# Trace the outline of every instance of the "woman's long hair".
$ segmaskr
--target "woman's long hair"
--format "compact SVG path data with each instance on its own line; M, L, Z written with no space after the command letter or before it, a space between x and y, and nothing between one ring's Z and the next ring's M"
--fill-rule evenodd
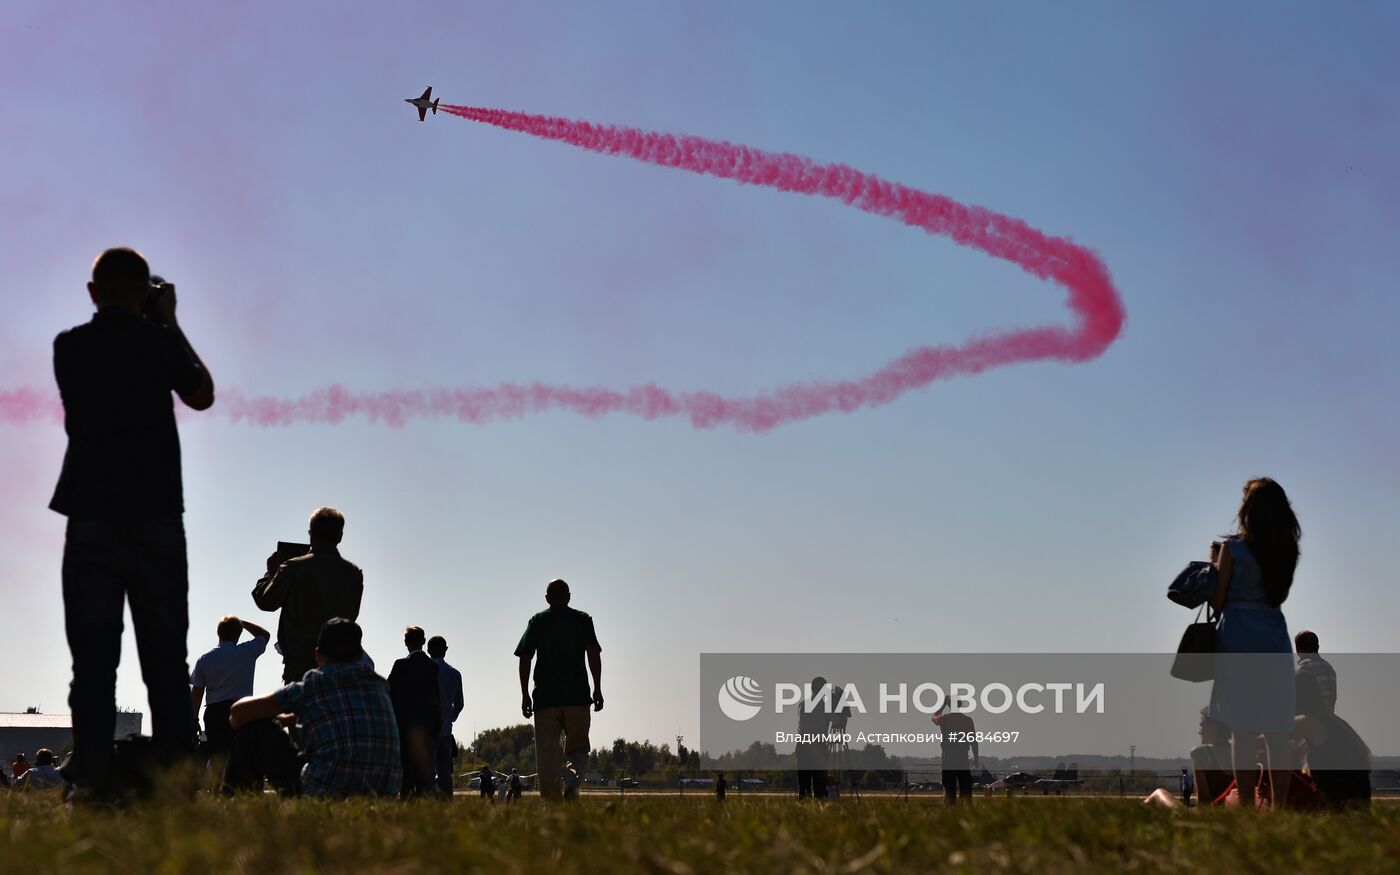
M1283 488L1271 478L1258 478L1245 483L1243 500L1238 515L1239 533L1262 570L1262 583L1269 602L1276 607L1285 602L1290 590L1300 552L1301 528Z

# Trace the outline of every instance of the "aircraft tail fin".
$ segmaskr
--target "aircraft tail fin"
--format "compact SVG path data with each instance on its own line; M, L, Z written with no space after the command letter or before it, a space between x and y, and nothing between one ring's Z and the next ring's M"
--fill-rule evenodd
M434 115L436 114L438 107L438 103L440 102L440 98L433 100L432 106L432 110Z

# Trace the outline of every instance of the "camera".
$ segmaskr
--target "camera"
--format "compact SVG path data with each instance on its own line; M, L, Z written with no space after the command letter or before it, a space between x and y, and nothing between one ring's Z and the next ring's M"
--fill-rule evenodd
M161 319L156 308L157 302L171 289L171 284L160 275L152 275L149 280L151 292L142 310L143 317L154 322L161 323Z

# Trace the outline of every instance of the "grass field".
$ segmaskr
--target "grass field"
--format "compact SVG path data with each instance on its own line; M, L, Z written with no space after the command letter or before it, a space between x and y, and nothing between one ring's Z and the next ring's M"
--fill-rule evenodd
M955 871L1304 872L1348 873L1400 870L1400 805L1379 804L1369 813L1311 814L1149 810L1123 800L1065 799L980 799L973 809L948 810L939 801L882 799L803 805L787 798L732 799L722 806L707 798L585 799L577 804L549 808L536 798L494 807L472 797L443 803L281 801L272 797L150 805L125 811L67 810L54 799L17 796L0 799L0 872L274 873L289 872L400 873L451 871L578 873L643 872L853 873Z

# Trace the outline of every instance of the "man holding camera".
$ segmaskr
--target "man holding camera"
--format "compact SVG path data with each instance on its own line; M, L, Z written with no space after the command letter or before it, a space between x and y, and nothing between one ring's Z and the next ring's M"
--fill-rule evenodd
M945 700L930 719L940 729L942 778L947 805L956 805L960 795L964 804L971 804L973 797L971 768L980 766L980 757L974 720L967 712L956 710L959 703L950 699ZM972 756L969 761L969 748Z
M145 257L131 248L105 250L94 263L88 290L97 311L90 321L59 334L54 342L54 371L64 409L68 447L50 508L68 517L62 574L66 632L74 665L70 696L74 752L70 774L85 792L100 796L110 793L116 713L115 682L121 647L124 602L129 601L143 679L147 685L155 746L166 763L191 750L195 729L187 687L188 583L180 447L171 393L193 410L207 410L214 402L214 381L177 324L175 286L153 279Z
M826 786L826 776L829 758L830 744L822 738L830 731L835 692L824 677L818 676L810 682L798 719L798 734L806 741L799 741L794 752L797 762L798 799L825 799L827 795Z

